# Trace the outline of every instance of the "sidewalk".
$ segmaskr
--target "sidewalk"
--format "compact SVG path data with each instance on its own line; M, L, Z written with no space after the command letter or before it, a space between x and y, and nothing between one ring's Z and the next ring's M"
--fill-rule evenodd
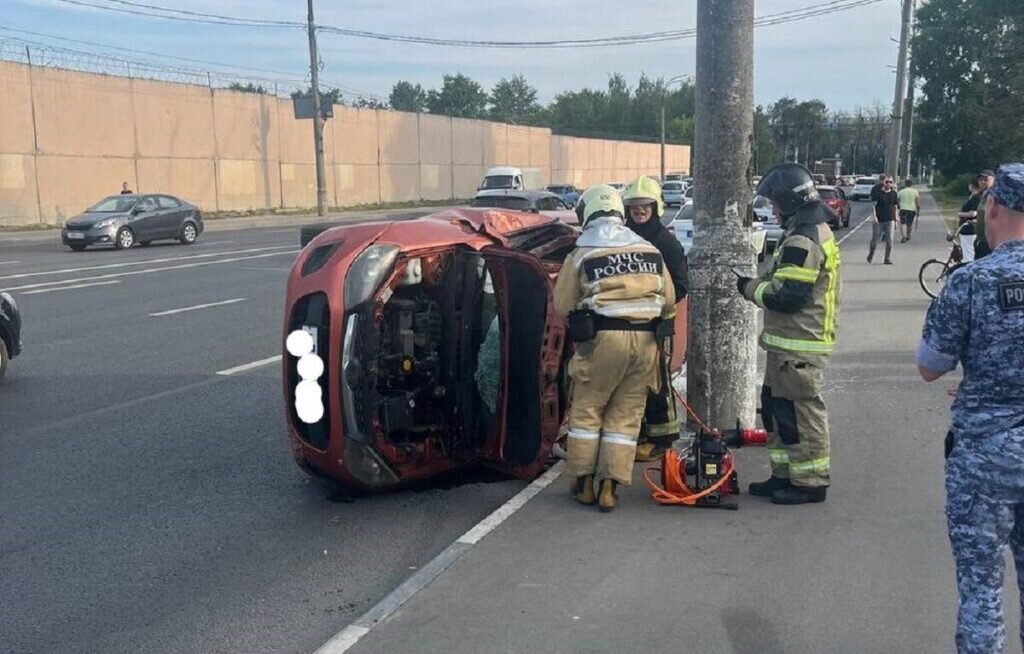
M635 469L634 486L620 490L620 508L608 515L570 501L567 477L559 478L474 546L388 618L353 631L357 644L336 642L331 652L384 653L672 652L766 654L952 652L956 602L953 572L943 517L942 444L948 418L950 379L928 385L918 379L913 356L928 300L916 284L919 263L947 251L942 222L931 196L923 193L923 219L911 243L895 245L892 266L865 263L870 223L843 242L843 291L839 344L826 375L832 437L833 484L826 504L783 508L744 494L747 484L770 474L763 450L739 450L738 465L743 493L736 512L655 506ZM1011 581L1007 601L1009 651L1015 651L1017 593Z
M432 206L333 212L321 217L314 213L296 214L266 214L206 219L204 222L205 232L211 232L282 227L293 227L298 228L305 225L324 223L346 224L376 220L406 220L451 208L450 206ZM60 240L60 228L19 231L0 231L0 239L7 241Z

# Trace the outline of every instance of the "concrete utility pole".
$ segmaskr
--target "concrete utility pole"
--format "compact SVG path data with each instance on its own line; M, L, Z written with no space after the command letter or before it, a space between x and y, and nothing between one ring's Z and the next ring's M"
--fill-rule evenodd
M749 175L753 129L753 104L752 93L754 0L698 0L697 16L694 235L694 246L688 254L690 287L688 315L688 404L713 428L735 428L738 419L743 426L754 426L758 382L756 378L756 307L738 295L732 267L739 267L747 276L755 276L755 258L749 234L751 194Z
M319 217L325 215L326 193L323 135L324 121L322 114L318 82L319 64L314 16L313 0L308 0L308 27L311 69L311 93L314 117L313 121L314 131L315 163L317 191L317 213Z
M902 20L900 42L892 118L885 159L885 173L896 178L900 157L900 143L903 109L906 87L907 61L908 57L909 39L913 8L913 0L902 0Z

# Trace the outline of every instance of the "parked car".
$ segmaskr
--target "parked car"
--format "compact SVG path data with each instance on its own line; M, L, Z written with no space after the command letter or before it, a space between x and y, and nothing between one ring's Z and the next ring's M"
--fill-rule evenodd
M628 184L620 182L612 182L607 184L612 187L621 193L628 185Z
M762 225L766 234L765 253L769 254L774 251L783 234L783 227L775 215L771 203L765 197L757 195L753 201L753 209L756 221Z
M565 202L560 196L548 191L499 191L479 191L471 202L471 206L477 208L492 208L505 209L530 213L541 213L571 224L578 224L578 219L572 205Z
M662 201L667 206L682 206L683 202L683 195L685 188L682 182L678 181L667 181L661 186L662 194Z
M568 205L570 208L575 206L579 198L580 191L572 185L548 185L547 191L560 197L564 203Z
M297 257L287 283L284 326L283 383L287 428L294 458L306 472L361 490L385 490L462 468L481 465L527 479L542 471L565 416L567 387L565 365L570 351L561 319L554 312L552 294L555 275L580 234L576 228L547 215L463 207L408 221L354 224L331 228L317 236ZM296 356L288 346L290 336L298 331L311 335L310 344ZM311 349L324 365L299 365ZM316 372L319 387L299 389ZM677 334L686 332L677 320Z
M19 355L22 349L21 334L22 321L18 307L13 296L5 292L0 292L0 380L5 375L9 360Z
M850 199L854 200L869 199L870 197L871 191L877 182L873 177L860 177L855 180L853 188L850 194Z
M690 203L683 206L669 224L669 228L683 247L685 252L689 253L693 245L694 231L694 205ZM757 255L758 261L762 261L767 255L767 227L756 222L751 228L750 234L752 246Z
M851 212L851 208L844 192L841 188L833 186L818 186L817 189L819 196L822 201L831 211L833 216L829 221L829 225L835 229L849 226Z
M112 245L117 249L127 249L137 245L147 246L155 240L177 240L186 245L194 243L205 228L199 207L172 196L163 194L125 194L107 197L80 214L67 221L61 232L62 243L74 251L81 251L90 245Z

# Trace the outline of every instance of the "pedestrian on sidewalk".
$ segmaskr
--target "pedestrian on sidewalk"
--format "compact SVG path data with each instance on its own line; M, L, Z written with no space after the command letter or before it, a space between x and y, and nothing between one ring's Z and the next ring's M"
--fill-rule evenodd
M920 211L920 196L918 191L913 187L913 183L910 178L906 178L903 183L903 187L897 194L901 231L902 234L901 243L907 243L911 238L915 219L918 215Z
M570 338L577 346L567 369L572 382L566 464L567 471L573 478L571 496L584 505L598 504L602 512L612 511L617 503L616 485L630 485L640 426L649 391L658 388L658 340L664 326L671 326L676 311L673 283L663 259L656 248L624 225L624 207L619 192L609 185L590 187L581 197L583 232L559 272L554 291L555 308L568 325ZM596 478L600 485L596 496L593 484Z
M891 255L894 225L897 218L898 198L897 193L894 188L893 177L883 176L881 182L872 189L870 198L874 205L874 221L872 227L872 236L869 247L867 262L871 263L880 239L885 242L885 264L892 264Z
M956 568L959 601L956 647L961 654L1003 652L1005 634L1002 606L1005 549L1009 546L1015 558L1018 585L1024 588L1024 373L1024 163L1001 165L986 205L987 233L993 254L954 271L929 309L916 355L920 376L930 383L961 365L964 373L951 410L951 426L946 438L945 488L947 525Z
M987 203L987 196L994 183L994 173L990 170L984 170L977 176L977 181L980 191L980 201L976 211L975 224L974 258L979 259L989 254L992 250L988 242L985 225L985 218Z
M761 391L762 422L769 435L767 446L772 472L771 479L750 484L751 495L770 497L773 503L788 505L824 502L830 481L830 443L827 410L822 397L824 369L835 343L840 285L840 251L828 223L829 211L822 205L809 170L796 163L784 163L768 171L758 186L757 193L771 201L775 215L785 228L771 272L760 278L739 277L736 282L741 295L764 309L760 346L767 351L765 375Z
M626 226L656 247L661 255L673 283L676 302L681 301L687 294L688 272L684 249L680 242L665 226L661 221L664 211L659 184L648 176L639 176L622 192L623 202L627 211ZM661 345L661 354L658 365L659 379L658 388L648 394L636 455L636 462L647 462L660 459L679 437L679 422L669 366L672 356L672 338L665 338Z

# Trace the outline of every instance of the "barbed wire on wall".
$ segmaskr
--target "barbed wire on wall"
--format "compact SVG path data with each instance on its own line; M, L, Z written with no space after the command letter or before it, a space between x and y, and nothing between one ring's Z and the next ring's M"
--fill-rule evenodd
M43 68L61 69L96 74L203 86L225 89L233 86L263 89L266 94L287 97L293 92L306 89L309 84L309 77L278 75L251 75L237 72L172 65L139 57L130 58L102 52L67 47L0 34L0 61L8 61ZM340 90L345 103L355 103L365 100L387 103L385 98L321 78L324 91L327 87Z

